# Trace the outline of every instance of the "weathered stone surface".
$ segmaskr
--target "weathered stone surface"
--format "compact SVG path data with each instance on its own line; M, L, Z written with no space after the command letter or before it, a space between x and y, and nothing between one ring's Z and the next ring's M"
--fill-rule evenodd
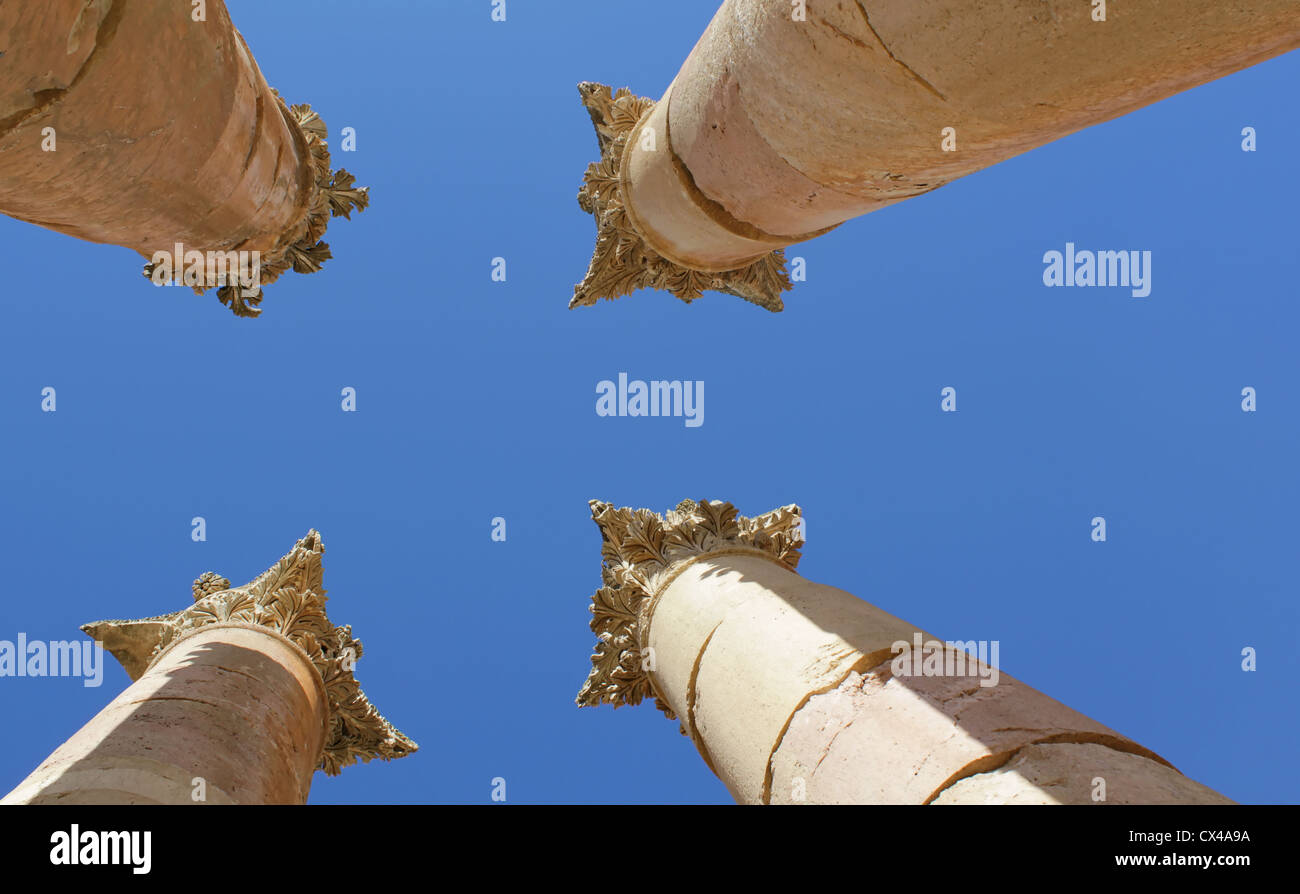
M793 714L811 695L835 686L854 669L873 665L889 655L892 642L911 639L917 628L838 589L809 581L780 566L757 558L733 555L701 561L684 571L664 592L651 621L649 641L666 670L673 663L668 644L680 637L696 639L701 631L671 609L676 601L705 593L725 606L694 661L692 709L687 717L712 756L713 768L740 803L765 803L769 762ZM665 679L663 687L674 702L681 697Z
M194 791L202 790L206 803L304 804L328 734L328 701L319 676L305 655L290 642L265 627L208 626L181 641L60 748L4 799L3 803L194 803Z
M1116 748L1156 757L1141 746L1006 674L998 673L996 685L982 686L979 672L964 676L894 676L888 661L863 674L853 673L833 690L814 696L794 716L772 760L771 803L845 803L924 804L956 778L999 763L1024 746L1046 740L1099 741ZM986 667L970 658L976 668Z
M1225 805L1235 802L1166 766L1137 755L1120 752L1098 744L1044 744L1029 746L1016 753L1010 761L997 769L964 778L941 793L932 804L1192 804ZM1098 780L1104 781L1105 800L1094 800L1094 792L1099 792Z

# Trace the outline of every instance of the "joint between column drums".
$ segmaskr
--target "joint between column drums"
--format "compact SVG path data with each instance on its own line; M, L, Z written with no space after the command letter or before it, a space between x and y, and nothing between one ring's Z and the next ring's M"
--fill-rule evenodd
M706 743L699 732L695 719L695 710L697 698L697 682L704 656L714 635L720 626L724 623L725 618L713 626L696 656L688 679L685 717L690 736L710 771L717 775L717 771Z
M698 555L678 562L650 596L643 614L638 643L638 651L644 656L649 645L649 632L654 612L664 592L686 569L701 561L731 555L756 556L764 558L786 570L790 570L767 552L749 547L727 547ZM704 654L714 634L724 621L719 621L710 631L694 661L687 686L687 703L684 708L683 731L690 737L709 769L717 775L716 768L707 746L695 722L696 683ZM646 675L657 699L667 704L667 700L658 686L652 671L648 671Z
M771 805L771 791L774 775L774 760L795 717L808 703L814 697L833 691L843 684L852 673L864 673L888 661L893 649L886 648L867 653L855 661L832 683L819 689L807 692L786 719L768 756L761 795L763 805Z
M694 207L720 228L742 239L765 244L768 249L746 259L721 266L689 262L679 257L660 235L640 217L632 200L630 156L639 144L642 129L653 113L652 108L635 125L624 146L619 168L620 190L624 197L624 207L629 223L653 250L671 263L684 268L707 273L726 273L744 269L774 251L824 235L840 225L835 224L814 232L788 236L769 233L758 227L735 217L722 204L711 198L700 189L688 167L673 148L668 113L664 117L665 133L663 139L673 171ZM671 103L671 86L659 104Z
M929 805L947 790L964 779L996 770L1008 763L1027 748L1038 745L1063 744L1090 744L1103 746L1119 753L1129 754L1150 760L1183 775L1176 767L1159 755L1136 743L1121 737L1080 731L1071 733L1062 733L1043 737L1025 743L1011 750L978 758L963 767L947 779L923 801L922 805Z
M735 234L759 241L771 242L774 248L780 248L817 238L839 227L839 222L811 232L793 235L784 235L770 233L755 225L734 216L726 207L703 192L689 168L673 148L671 137L671 92L663 101L670 103L665 118L665 139L674 170L698 207L716 223ZM788 160L782 159L789 166Z

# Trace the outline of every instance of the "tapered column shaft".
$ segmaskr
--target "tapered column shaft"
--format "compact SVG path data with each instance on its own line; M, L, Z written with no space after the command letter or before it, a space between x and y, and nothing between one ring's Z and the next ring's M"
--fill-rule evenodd
M726 0L657 103L586 83L580 88L597 129L603 159L588 169L579 203L597 218L597 245L586 279L576 288L571 307L626 295L639 288L664 289L689 302L708 289L729 292L772 310L781 310L783 247L816 237L847 220L928 191L1003 160L1300 46L1300 19L1293 0L1211 3L1196 0L1076 0L1006 0L994 4L944 0Z
M593 626L600 640L579 704L634 704L651 695L696 745L702 757L740 803L1230 803L1228 799L1187 778L1150 750L1000 671L985 643L945 642L845 591L807 580L794 573L803 526L796 506L751 519L740 517L729 503L687 502L663 516L593 502L593 513L604 538L605 584L593 599Z
M314 529L277 563L244 586L232 587L229 579L208 571L192 582L193 605L171 614L133 620L103 620L81 628L120 661L133 683L2 800L7 804L86 803L220 803L305 804L315 770L335 775L351 763L412 755L419 747L390 724L365 697L353 672L364 650L349 628L334 625L325 612L321 537Z
M699 191L689 191L695 207L717 220L720 210L737 223L720 225L734 232L740 223L788 243L874 209L924 192L1048 142L1300 46L1300 16L1291 0L1208 4L1186 0L1137 3L1111 0L1106 21L1093 21L1091 4L1024 0L979 5L951 0L808 0L805 19L794 16L789 0L726 0L665 95L667 152L632 151L653 160L631 171L631 204L641 221L683 255L697 254L691 241L677 246L674 209L656 207L654 196L640 194L638 181L655 177L648 169L673 169ZM944 128L953 128L952 151L944 151Z
M301 649L277 633L254 626L216 625L205 627L177 642L144 674L65 743L2 801L7 804L96 803L104 804L189 803L200 800L210 803L305 804L314 771L319 766L328 730L328 702L320 676Z
M307 105L289 106L271 89L221 0L193 4L184 0L21 0L0 6L0 213L86 240L129 247L151 260L145 272L157 284L184 284L201 293L212 287L237 316L258 316L262 289L288 270L311 274L332 256L323 238L330 218L366 208L370 197L346 170L331 170L324 123Z
M6 214L88 240L131 247L148 256L177 242L199 249L245 248L270 252L282 234L306 214L315 181L308 150L297 126L288 120L220 0L206 2L206 20L194 21L191 3L172 0L47 0L0 4L0 35L5 53L0 72L0 209Z

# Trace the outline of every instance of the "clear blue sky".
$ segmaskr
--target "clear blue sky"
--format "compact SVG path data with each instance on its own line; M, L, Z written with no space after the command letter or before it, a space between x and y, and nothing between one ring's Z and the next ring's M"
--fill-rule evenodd
M999 640L1002 669L1155 750L1191 776L1242 802L1298 802L1296 507L1298 503L1297 307L1295 54L1228 77L849 224L797 250L810 270L779 316L715 293L691 306L655 292L571 312L565 306L587 266L595 228L574 197L597 147L575 85L590 78L658 97L717 7L697 0L659 0L652 18L631 3L510 1L507 23L491 23L488 0L229 2L267 78L290 102L311 102L332 129L357 128L358 152L335 157L372 188L373 208L329 230L335 258L317 276L288 276L268 289L261 320L237 320L214 299L146 283L138 256L0 218L9 297L0 331L0 576L5 582L0 638L73 639L84 621L165 613L190 604L189 581L211 568L241 583L266 568L312 526L324 533L331 614L366 643L357 676L379 709L423 747L415 757L315 777L313 802L488 802L493 777L505 777L509 802L729 802L688 741L652 708L579 710L572 702L589 666L588 596L599 585L599 536L586 511L589 497L664 510L686 497L730 499L747 515L798 501L809 519L803 574L848 590L945 638ZM0 703L11 733L0 738L0 791L7 791L126 685L115 662L100 690L69 680L0 679ZM1143 300L1118 289L1045 289L1041 256L1064 245L1153 251L1154 291ZM633 377L705 380L707 422L596 417L595 384L624 370ZM958 413L939 412L942 387L958 388ZM1241 129L1257 127L1259 152L1241 152ZM40 412L42 387L57 387L57 413ZM358 412L340 411L342 387L358 389ZM1258 389L1259 412L1240 411L1244 386ZM191 542L191 517L207 518L208 541ZM1107 517L1108 542L1090 540L1093 516ZM493 257L508 259L508 282L490 281ZM492 517L507 518L507 542L490 541ZM1258 649L1258 672L1239 669L1245 646Z

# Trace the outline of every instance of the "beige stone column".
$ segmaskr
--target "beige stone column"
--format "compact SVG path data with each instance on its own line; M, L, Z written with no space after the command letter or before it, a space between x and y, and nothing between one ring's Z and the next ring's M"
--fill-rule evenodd
M313 531L276 565L244 587L230 588L230 581L208 572L194 583L195 605L179 613L136 621L104 621L82 628L118 657L134 682L17 786L0 804L141 804L145 803L300 804L306 801L314 772L319 768L332 775L357 760L392 759L412 754L418 747L389 724L366 699L352 673L362 648L348 627L334 627L324 612L320 536Z
M85 240L131 247L149 259L180 244L185 252L259 251L258 283L267 285L289 269L313 273L331 255L323 237L330 217L366 208L368 195L345 170L331 171L324 123L305 105L290 107L270 88L221 0L206 0L202 21L192 3L178 0L46 0L0 4L0 212ZM186 283L199 292L218 287L218 297L238 315L256 316L261 292L236 288L205 272L204 281Z
M578 705L637 704L648 696L679 725L739 803L1232 803L1184 776L1156 754L974 657L844 591L806 580L795 573L804 528L799 507L789 506L750 520L728 503L687 501L664 515L592 502L593 518L601 529L604 586L594 595L592 628L599 640Z
M602 158L589 168L578 201L598 222L597 246L586 278L576 289L571 307L657 287L690 302L708 288L734 294L772 310L781 310L781 291L790 289L780 248L818 236L844 221L935 188L1038 146L1300 46L1300 19L1293 0L1255 0L1249 3L1205 3L1198 0L1115 0L1102 4L1032 0L979 3L939 0L726 0L658 103L587 82L579 88L596 127Z

